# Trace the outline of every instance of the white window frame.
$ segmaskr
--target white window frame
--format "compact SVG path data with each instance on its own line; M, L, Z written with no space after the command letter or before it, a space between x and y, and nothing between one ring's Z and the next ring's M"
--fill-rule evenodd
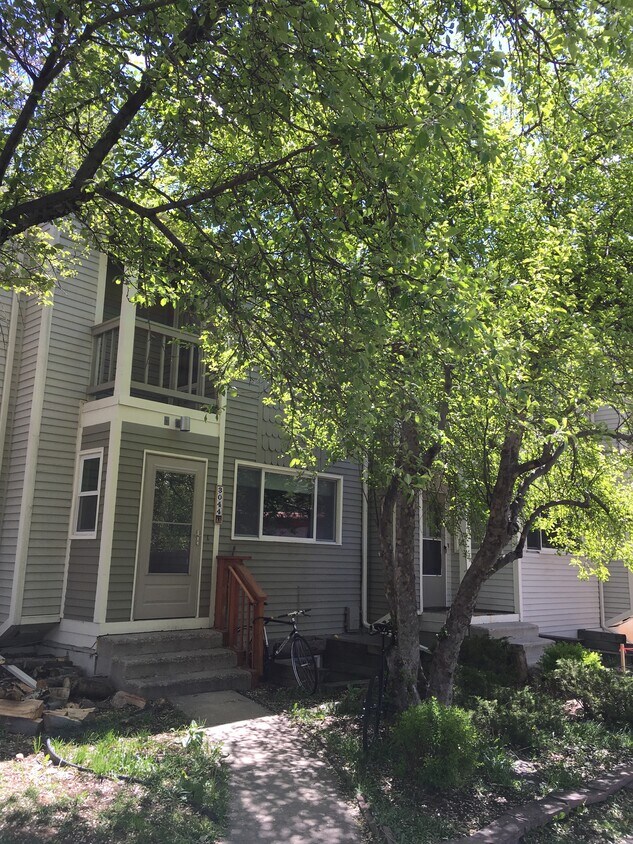
M343 476L329 473L314 473L248 461L236 460L234 474L231 538L236 541L284 542L333 546L342 546ZM313 508L313 537L272 536L263 534L263 502L264 480L263 472L268 472L274 474L282 474L295 477L307 477L313 479L313 498L315 506ZM235 533L235 525L238 469L244 467L260 470L259 536L248 536ZM316 508L317 482L319 478L336 481L337 487L335 540L316 540Z
M104 447L101 448L79 451L75 476L72 516L70 539L74 540L89 539L93 540L97 538L99 519L99 511L101 491L101 484L104 460ZM93 496L96 494L97 499L96 510L95 526L93 531L77 531L77 522L79 514L79 505L81 497ZM87 459L93 459L99 457L99 470L96 491L91 490L81 493L81 482L84 464Z

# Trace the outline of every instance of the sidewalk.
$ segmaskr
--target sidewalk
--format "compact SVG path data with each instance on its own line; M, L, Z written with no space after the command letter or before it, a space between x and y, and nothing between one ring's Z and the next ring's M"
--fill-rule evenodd
M334 774L326 762L309 751L296 728L283 716L272 715L262 707L235 692L219 692L173 698L173 703L197 721L206 721L208 738L223 742L230 769L230 794L229 833L221 844L325 844L361 844L360 812L341 797Z

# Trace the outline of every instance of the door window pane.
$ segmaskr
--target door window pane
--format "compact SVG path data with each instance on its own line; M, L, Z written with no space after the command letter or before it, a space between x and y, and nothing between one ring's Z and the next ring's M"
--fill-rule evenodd
M337 482L332 479L318 477L317 485L316 539L324 541L336 541L337 492Z
M442 574L442 544L440 540L428 539L423 539L423 575L434 575L438 576Z
M235 524L235 535L248 536L259 536L261 470L242 466L238 466L237 477Z
M440 502L433 499L423 499L423 526L422 571L423 575L440 576L442 572L442 562L443 558L442 547L442 511Z
M167 573L188 574L189 570L194 500L195 475L191 473L159 470L155 474L155 481L152 528L148 573Z
M289 475L265 472L263 508L263 535L302 538L313 538L313 510L314 480Z

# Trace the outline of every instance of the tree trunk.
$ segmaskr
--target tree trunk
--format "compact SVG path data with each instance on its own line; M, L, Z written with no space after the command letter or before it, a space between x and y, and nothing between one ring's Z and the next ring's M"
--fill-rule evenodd
M447 707L452 702L454 678L462 642L468 632L477 599L482 585L494 572L496 563L515 531L510 514L510 510L518 468L518 459L521 440L521 433L511 432L506 434L501 453L500 464L494 488L491 493L489 516L482 542L460 585L448 614L446 623L433 656L428 688L428 694Z
M381 544L381 553L387 575L386 592L392 619L398 635L398 646L391 650L389 661L390 678L396 707L400 712L420 702L417 684L420 667L419 658L419 633L416 596L414 540L416 523L416 510L415 497L398 488L398 480L393 478L390 492L385 496L381 510L379 528Z

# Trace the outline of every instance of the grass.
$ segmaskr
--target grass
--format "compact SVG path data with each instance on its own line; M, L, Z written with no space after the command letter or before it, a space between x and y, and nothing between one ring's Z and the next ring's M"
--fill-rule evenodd
M112 716L105 717L80 738L52 741L55 752L66 760L90 769L93 773L80 772L70 767L53 767L40 746L36 745L34 753L0 763L0 841L4 844L32 844L33 840L54 844L102 844L115 840L134 844L209 844L217 840L223 829L228 798L227 775L220 748L207 742L202 728L194 722L186 726L180 713L168 706L154 708L141 716L116 721Z

